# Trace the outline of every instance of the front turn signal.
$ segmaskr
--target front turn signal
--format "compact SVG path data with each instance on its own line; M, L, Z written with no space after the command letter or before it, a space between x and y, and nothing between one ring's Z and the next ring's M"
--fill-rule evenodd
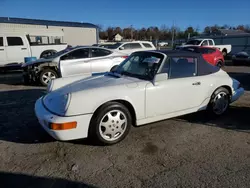
M49 127L50 129L55 130L64 130L73 129L77 127L77 122L73 121L75 122L60 123L51 123Z

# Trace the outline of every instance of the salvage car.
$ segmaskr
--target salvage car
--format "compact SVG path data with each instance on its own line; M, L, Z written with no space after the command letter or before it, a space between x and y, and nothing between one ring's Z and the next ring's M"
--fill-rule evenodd
M90 46L79 46L75 47L68 48L45 58L42 58L38 60L23 64L23 76L25 83L38 82L46 87L49 82L52 79L80 74L85 74L89 75L93 73L106 72L111 70L109 69L115 69L123 60L128 57L124 54L119 52L115 52L110 50L99 47Z
M250 62L250 56L247 52L243 51L244 52L239 52L233 55L232 57L232 61L233 65L238 65L245 64L249 66Z
M204 59L211 64L215 66L222 67L225 65L224 57L221 51L220 52L217 48L209 47L195 46L191 46L189 47L184 47L179 49L182 50L191 51L193 52L200 53L202 54Z
M213 66L205 61L201 54L182 51L148 51L144 52L136 52L132 54L118 66L116 70L100 75L87 77L81 76L55 79L51 81L47 89L48 93L36 101L35 108L35 113L42 127L53 137L58 140L71 140L85 138L90 138L95 141L102 144L114 144L124 139L129 132L131 126L138 126L174 117L203 110L208 110L208 112L216 116L222 115L227 111L229 104L237 100L244 92L244 90L239 82L231 77L219 67Z

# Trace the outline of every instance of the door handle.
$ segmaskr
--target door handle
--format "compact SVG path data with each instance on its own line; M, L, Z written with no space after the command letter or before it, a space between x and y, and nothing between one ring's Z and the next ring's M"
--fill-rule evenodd
M26 50L28 48L21 48L21 50Z
M196 83L192 83L192 85L197 85L195 86L200 85L201 85L201 82L194 82Z
M4 49L0 49L0 51L4 51Z

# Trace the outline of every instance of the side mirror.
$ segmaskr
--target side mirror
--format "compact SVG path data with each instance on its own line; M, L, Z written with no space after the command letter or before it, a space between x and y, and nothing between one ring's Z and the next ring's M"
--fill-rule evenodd
M160 74L156 74L154 78L153 83L154 85L158 85L159 82L164 81L168 79L168 73L158 73Z
M124 50L124 47L119 47L119 50Z

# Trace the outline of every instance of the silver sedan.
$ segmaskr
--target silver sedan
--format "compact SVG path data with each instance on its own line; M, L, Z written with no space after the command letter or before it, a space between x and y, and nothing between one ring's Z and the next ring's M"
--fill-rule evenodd
M51 56L31 62L29 62L23 65L23 76L25 83L37 82L45 86L49 83L50 80L60 77L65 77L74 75L89 74L105 72L116 69L114 68L127 58L127 55L122 53L103 48L91 46L78 46L76 47L68 48L57 53Z

